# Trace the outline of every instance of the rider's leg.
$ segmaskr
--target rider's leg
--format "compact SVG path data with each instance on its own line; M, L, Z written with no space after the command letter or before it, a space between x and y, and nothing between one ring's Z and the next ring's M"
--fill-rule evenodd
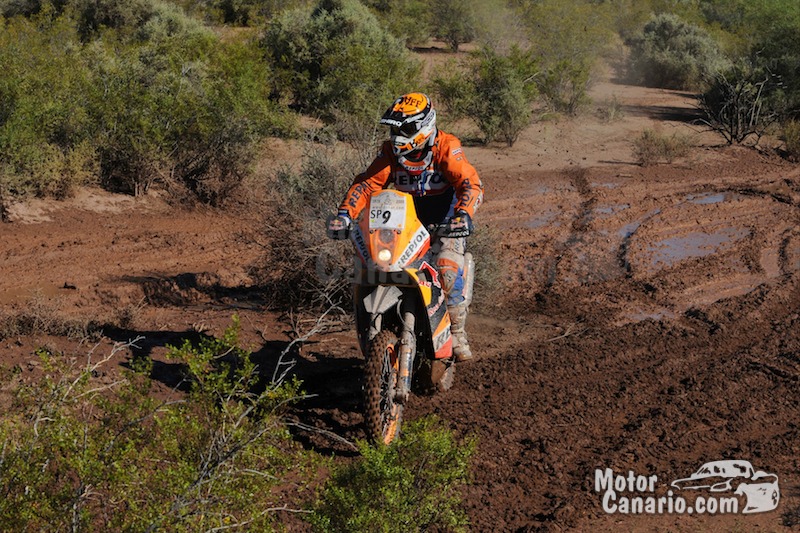
M466 361L473 357L468 341L465 329L468 307L464 297L465 278L464 274L466 245L466 238L451 238L441 237L439 241L440 249L437 255L437 265L447 297L446 303L451 322L451 330L453 341L453 351L457 361Z

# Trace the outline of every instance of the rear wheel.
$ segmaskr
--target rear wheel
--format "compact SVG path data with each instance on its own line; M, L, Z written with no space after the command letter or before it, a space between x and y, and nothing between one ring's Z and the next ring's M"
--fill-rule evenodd
M398 339L391 331L381 331L369 342L365 368L365 386L364 391L365 419L368 435L373 441L378 443L389 444L399 435L402 418L403 405L395 402L395 391L399 377Z

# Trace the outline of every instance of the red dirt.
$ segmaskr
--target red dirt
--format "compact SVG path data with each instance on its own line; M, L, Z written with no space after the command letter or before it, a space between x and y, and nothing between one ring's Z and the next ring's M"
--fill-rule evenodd
M800 169L771 154L750 149L715 146L715 136L698 133L685 123L694 115L689 95L602 83L594 92L596 103L615 96L622 105L623 117L607 123L592 116L533 125L514 146L467 147L467 154L483 176L488 198L476 220L497 230L506 269L507 305L475 307L468 326L477 361L459 366L453 390L434 396L413 396L406 412L411 419L434 413L459 434L479 437L473 479L464 496L475 531L671 531L790 530L800 526L800 214ZM13 207L11 223L0 226L2 265L0 308L5 314L36 308L40 314L119 322L123 315L130 327L107 332L102 345L143 335L139 351L161 362L154 371L166 390L175 383L174 369L163 361L164 345L202 328L218 335L235 311L242 316L244 340L267 362L286 345L288 323L264 309L249 272L260 255L258 217L236 212L174 209L156 197L135 199L88 191L67 202L34 202ZM594 486L595 468L657 476L659 497L671 480L686 477L707 461L739 458L780 477L781 501L776 511L745 516L606 515ZM295 413L300 422L351 440L364 437L359 401L360 356L352 330L317 336L300 354L296 371L313 397ZM634 163L630 140L647 127L692 135L692 154L672 164L641 167ZM35 372L34 349L45 344L80 353L74 341L52 336L13 336L2 341L2 363ZM298 431L298 440L325 453L350 454L348 445L323 433Z

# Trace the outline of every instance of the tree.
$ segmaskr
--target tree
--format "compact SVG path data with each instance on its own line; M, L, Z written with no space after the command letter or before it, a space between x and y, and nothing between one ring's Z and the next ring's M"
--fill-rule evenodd
M429 3L433 19L434 35L448 43L453 52L457 52L461 44L472 42L477 35L478 20L475 0L440 0L440 1Z

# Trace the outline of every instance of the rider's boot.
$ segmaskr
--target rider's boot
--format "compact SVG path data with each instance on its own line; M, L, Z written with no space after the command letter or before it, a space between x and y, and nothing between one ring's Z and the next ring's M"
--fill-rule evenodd
M448 306L448 311L451 321L451 331L453 342L453 353L457 362L465 362L474 358L469 345L465 329L465 325L468 312L468 306L463 304L453 306Z

